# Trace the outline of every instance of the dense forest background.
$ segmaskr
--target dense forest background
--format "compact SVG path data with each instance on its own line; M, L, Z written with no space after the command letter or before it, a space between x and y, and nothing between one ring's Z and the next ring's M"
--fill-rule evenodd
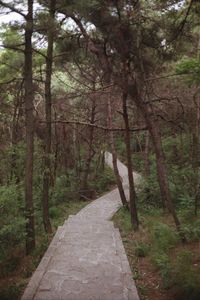
M117 183L123 206L115 220L127 242L127 251L139 291L142 299L200 299L200 259L199 250L200 228L199 210L200 206L200 42L200 1L156 0L88 0L82 1L42 0L36 1L28 0L0 1L0 18L6 15L13 17L8 23L0 22L0 215L0 299L17 299L34 269L37 265L58 225L70 214L76 211ZM118 157L127 165L130 190L128 199L126 199L116 163ZM104 151L110 151L113 156L114 174L104 163ZM138 171L142 176L139 188L135 189L132 170ZM151 278L147 284L145 275Z

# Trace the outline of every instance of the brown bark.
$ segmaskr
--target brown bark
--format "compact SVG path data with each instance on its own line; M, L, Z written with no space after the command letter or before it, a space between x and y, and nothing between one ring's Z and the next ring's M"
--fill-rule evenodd
M136 85L130 90L130 94L133 100L142 114L148 127L154 147L156 156L157 175L161 193L164 208L167 208L173 217L177 229L183 242L185 241L184 235L181 231L181 226L172 201L169 186L165 161L165 158L162 146L161 135L156 119L153 113L149 108L145 102L140 98Z
M113 168L117 184L117 185L122 203L123 205L124 206L128 208L128 202L127 202L123 187L123 185L120 176L117 164L117 155L114 142L114 135L112 130L110 130L109 133L109 137L111 149L112 156ZM109 96L108 99L108 127L111 128L112 128L112 114L111 101Z
M136 202L137 197L136 194L134 181L133 174L132 162L131 153L130 133L129 126L129 119L127 109L127 100L128 94L124 91L122 96L123 106L123 116L125 127L125 142L126 146L127 164L128 171L129 189L129 196L130 206L131 222L135 230L137 230L139 226L139 222L138 218Z
M58 161L58 157L59 145L58 136L57 123L55 122L54 130L55 138L55 144L54 148L55 146L54 153L54 166L53 168L54 180L53 180L55 184L55 182L57 174ZM56 111L55 114L54 119L56 120L57 118Z
M43 220L44 228L47 233L52 233L52 230L49 215L49 191L51 179L51 122L51 109L52 105L51 88L52 66L53 60L53 55L54 33L54 26L53 21L54 23L55 9L55 0L51 0L49 10L50 23L50 27L48 30L47 38L48 42L46 62L46 68L45 91L45 105L46 123L45 146L44 166L43 185L43 197L42 201L43 213Z
M194 105L196 113L195 123L192 129L192 165L194 173L194 177L193 181L195 197L195 215L197 215L199 206L200 198L200 193L199 174L198 170L199 168L199 136L200 116L200 97L198 93L195 98L195 95L194 98Z
M150 174L150 163L149 156L150 140L149 131L146 131L145 134L145 143L144 154L144 158L145 174L146 178L148 178Z
M26 132L26 155L25 178L25 215L27 220L26 227L26 253L29 254L35 247L35 238L34 219L33 192L33 163L34 141L34 117L33 112L34 108L33 104L34 98L33 86L32 69L32 44L33 22L33 0L28 0L28 13L26 17L25 38L25 53L24 77L25 95L25 110Z
M20 180L19 175L17 172L17 167L16 163L17 155L16 150L16 146L18 142L19 138L19 104L20 106L19 91L18 94L15 100L14 101L14 109L12 121L11 138L12 147L11 164L10 179L12 180L14 179L16 183L19 183Z
M83 177L82 180L81 189L83 192L87 190L88 182L88 178L90 170L90 167L92 159L93 154L92 153L92 146L94 138L94 127L92 126L89 129L89 140L88 147L87 151L86 160ZM93 124L95 124L96 105L96 102L94 98L92 101L92 106L90 122L93 126Z

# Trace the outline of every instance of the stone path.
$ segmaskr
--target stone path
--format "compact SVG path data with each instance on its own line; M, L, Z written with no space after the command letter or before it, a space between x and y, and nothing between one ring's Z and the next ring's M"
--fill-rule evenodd
M119 230L115 228L112 221L109 221L121 205L118 190L116 189L94 201L83 209L75 216L70 216L65 222L63 226L59 227L49 247L32 277L22 297L22 300L139 300L138 295L120 235ZM119 170L127 193L128 189L127 180L127 168L120 162L118 162ZM112 167L112 158L110 153L106 153L106 163ZM134 173L135 180L139 180L139 175Z

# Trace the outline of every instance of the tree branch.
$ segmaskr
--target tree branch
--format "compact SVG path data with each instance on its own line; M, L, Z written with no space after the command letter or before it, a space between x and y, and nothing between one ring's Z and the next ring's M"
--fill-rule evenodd
M7 8L11 10L13 12L17 13L26 19L26 15L21 12L21 11L17 9L13 6L8 3L4 3L6 2L0 0L0 5L1 5L5 8Z
M106 131L125 131L125 128L111 128L99 125L97 125L90 123L74 120L75 121L71 120L68 121L64 120L56 120L51 122L52 123L70 124L74 124L86 126L92 127ZM141 131L148 130L147 126L143 126L145 127L134 128L130 128L131 133L132 132L136 132ZM40 123L46 123L46 121L40 121Z

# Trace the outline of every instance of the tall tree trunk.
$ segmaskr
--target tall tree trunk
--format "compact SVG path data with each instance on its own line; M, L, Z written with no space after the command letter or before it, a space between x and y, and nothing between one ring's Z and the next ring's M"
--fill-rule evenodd
M194 179L195 189L195 206L194 211L196 216L198 214L198 210L200 205L200 191L199 174L198 169L199 171L199 147L200 149L199 142L199 135L200 129L199 131L200 123L200 99L199 90L195 100L195 96L193 97L196 110L196 121L193 137L193 156L192 163L195 175L195 181ZM200 32L199 30L198 38L197 55L197 59L200 60Z
M167 208L172 215L177 229L183 242L185 241L185 239L184 235L181 230L181 226L172 201L171 196L167 174L166 166L165 162L165 158L162 146L161 135L159 128L159 127L153 114L153 112L151 112L147 106L148 104L144 103L142 99L140 97L136 86L134 86L130 93L134 102L143 115L144 118L149 130L154 147L156 156L157 176L160 188L164 208Z
M149 156L150 140L149 131L146 131L145 134L145 142L144 157L145 174L146 178L148 178L150 174L150 163Z
M45 146L44 166L43 185L43 197L42 201L43 209L43 218L44 228L47 233L52 233L52 230L49 215L49 191L51 179L51 122L51 108L52 104L51 89L52 65L53 61L53 54L54 32L54 27L55 5L55 0L51 0L49 10L50 23L50 27L48 30L48 42L46 62L46 68L45 91L45 103L46 123Z
M195 215L197 215L199 206L200 194L199 172L199 135L200 115L200 97L198 93L195 98L195 95L194 98L194 106L196 114L195 123L192 128L192 165L194 173L193 182L195 197Z
M33 184L33 163L34 141L34 117L33 112L34 108L33 104L34 98L33 86L32 71L32 44L33 22L33 0L28 0L28 13L26 17L25 38L25 53L24 77L25 95L25 110L26 132L26 155L25 178L25 216L27 220L26 227L26 253L29 254L35 247L35 240L34 217L33 194L32 192Z
M83 191L83 195L84 193L85 190L86 192L88 185L88 178L90 170L90 167L93 155L92 154L92 146L94 138L94 128L92 125L89 129L89 141L88 148L87 152L85 165L84 172L82 180L81 188ZM96 105L95 97L92 101L92 107L90 120L90 124L95 124Z
M115 147L114 139L114 135L112 130L109 131L109 136L111 149L113 166L115 176L120 196L123 206L126 206L124 207L128 208L128 202L127 202L123 187L123 185L120 176L117 164L117 155ZM112 115L111 100L109 96L108 97L108 128L112 129Z
M131 221L132 224L135 230L137 230L139 226L138 213L137 215L136 197L137 199L135 188L133 174L132 162L131 153L130 133L129 118L128 119L127 105L127 100L128 94L124 91L122 96L123 106L123 116L125 127L125 142L126 146L127 164L128 171L129 187L129 194Z
M11 166L10 176L10 180L12 180L14 179L16 183L19 183L20 180L18 175L16 161L17 158L16 147L18 140L18 133L19 127L18 123L19 119L19 102L20 104L19 97L19 91L18 94L15 100L14 101L14 109L12 121L11 138L12 149L11 162L10 166Z
M56 121L54 127L55 143L54 148L55 146L54 153L54 165L53 169L54 179L54 185L55 183L57 174L58 160L58 156L59 146L58 133L57 124ZM57 116L55 111L54 117L55 121L57 120Z

